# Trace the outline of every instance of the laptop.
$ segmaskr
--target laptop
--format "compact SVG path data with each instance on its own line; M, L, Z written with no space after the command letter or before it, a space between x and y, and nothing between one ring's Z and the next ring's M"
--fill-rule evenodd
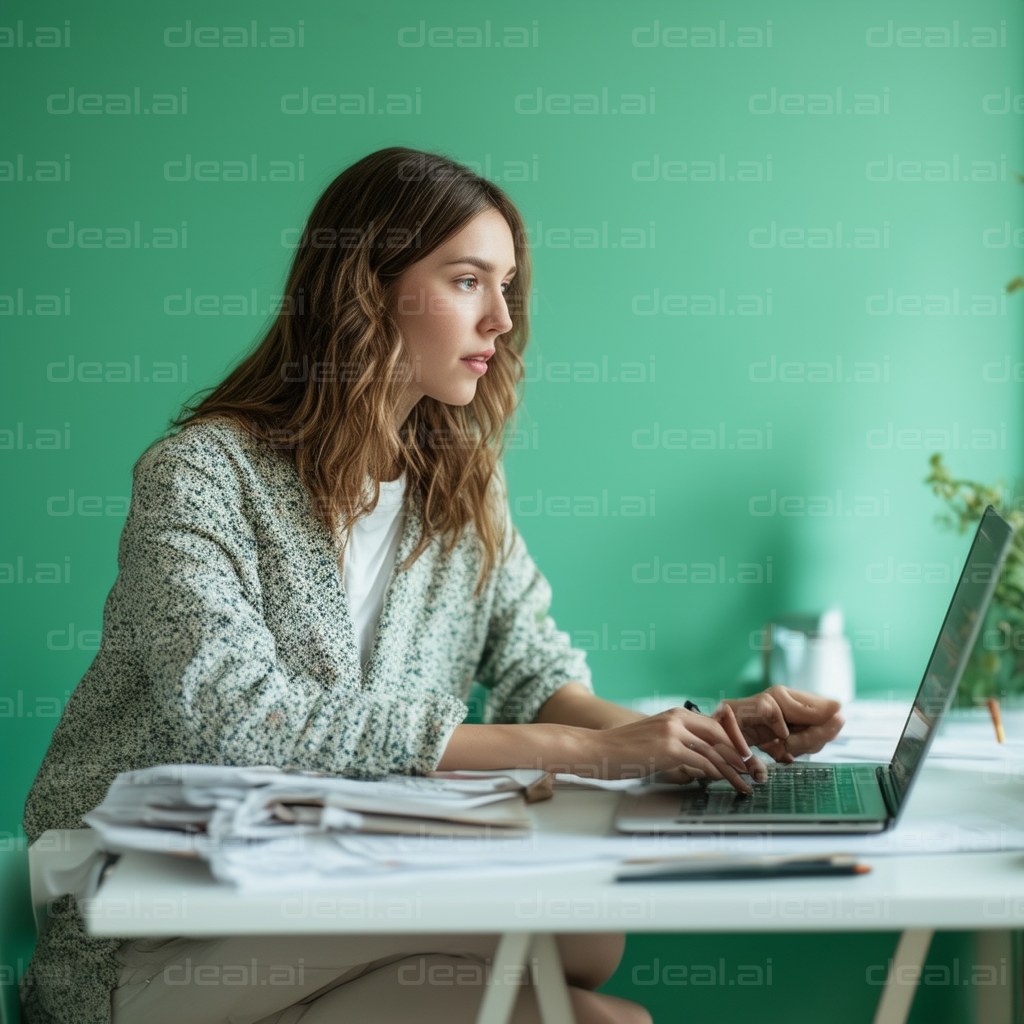
M983 515L892 760L887 764L833 764L798 761L789 765L769 763L768 780L754 786L753 796L742 795L724 780L677 785L659 784L656 777L622 793L614 818L615 827L622 832L719 833L878 833L896 824L936 731L949 707L979 633L1014 530L990 505Z

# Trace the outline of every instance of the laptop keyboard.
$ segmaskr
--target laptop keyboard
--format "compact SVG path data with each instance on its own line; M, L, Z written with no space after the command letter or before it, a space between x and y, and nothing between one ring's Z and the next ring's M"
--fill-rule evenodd
M862 813L863 807L853 772L845 766L816 766L798 763L791 765L778 765L769 768L768 781L760 784L754 783L754 792L750 797L739 793L726 783L714 783L690 794L684 801L681 810L685 814L726 814L731 816L785 814L834 815Z

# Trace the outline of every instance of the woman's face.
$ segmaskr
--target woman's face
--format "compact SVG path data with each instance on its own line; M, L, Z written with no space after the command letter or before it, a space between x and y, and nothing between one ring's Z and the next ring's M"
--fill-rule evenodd
M495 350L497 337L513 328L504 294L515 273L513 237L506 221L496 209L491 208L479 214L431 254L413 265L394 283L393 310L412 370L399 420L401 424L417 402L425 395L450 405L464 406L474 398L479 378L487 371L487 360Z

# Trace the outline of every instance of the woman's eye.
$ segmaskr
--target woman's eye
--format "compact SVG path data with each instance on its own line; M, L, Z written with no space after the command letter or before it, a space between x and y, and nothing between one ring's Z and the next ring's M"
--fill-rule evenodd
M462 289L469 292L476 290L479 284L476 278L470 277L469 278L459 279L455 282L458 287L467 286ZM512 281L504 282L500 285L501 294L506 294L512 285Z

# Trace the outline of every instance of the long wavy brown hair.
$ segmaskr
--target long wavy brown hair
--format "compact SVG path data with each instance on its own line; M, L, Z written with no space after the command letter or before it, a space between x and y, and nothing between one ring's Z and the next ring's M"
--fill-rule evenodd
M452 550L468 525L473 524L483 557L475 596L505 552L504 517L498 512L495 477L517 402L527 338L531 269L524 223L508 194L467 167L441 155L394 146L370 154L341 172L318 199L302 232L276 318L252 350L222 382L185 406L172 427L227 415L258 438L289 454L312 499L312 512L330 531L370 513L379 499L379 481L404 470L408 493L421 496L423 531L403 570L416 560L435 536L444 538L446 554ZM513 328L495 339L495 351L469 405L453 407L424 396L396 430L396 410L413 371L393 315L393 287L398 277L489 207L500 211L512 231L517 272L505 293ZM371 494L366 493L367 477L374 482Z

